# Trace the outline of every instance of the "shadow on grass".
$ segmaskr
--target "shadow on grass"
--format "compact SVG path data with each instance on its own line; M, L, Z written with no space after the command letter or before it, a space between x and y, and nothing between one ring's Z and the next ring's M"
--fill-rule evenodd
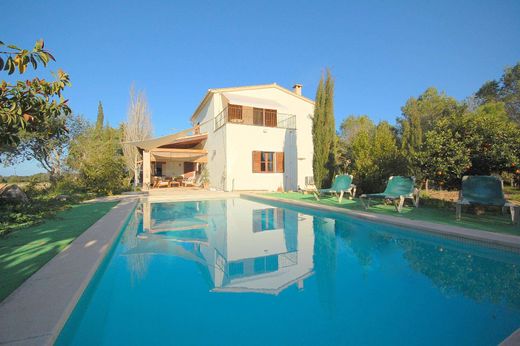
M520 235L520 226L511 224L510 214L504 215L487 209L483 215L476 215L470 211L463 211L462 218L459 222L455 218L455 210L448 208L440 208L420 205L419 209L411 207L408 200L401 213L397 213L393 205L372 200L371 205L368 211L372 213L395 216L413 220L426 221L487 231L507 234ZM326 205L359 211L365 211L358 199L350 200L346 199L339 203L335 197L322 196L318 202L312 195L292 192L286 193L270 193L265 195L272 197L303 201L312 204L319 204Z
M110 210L118 202L102 202L76 205L67 210L60 212L53 217L40 224L26 228L14 231L0 238L0 302L4 299L30 276L56 255L64 249L76 238Z

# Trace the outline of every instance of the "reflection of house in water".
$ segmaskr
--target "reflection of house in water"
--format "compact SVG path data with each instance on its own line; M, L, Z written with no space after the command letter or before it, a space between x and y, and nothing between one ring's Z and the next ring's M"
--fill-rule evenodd
M312 275L314 246L313 217L289 210L273 207L242 199L229 199L217 201L162 203L152 203L148 202L143 204L143 232L137 235L137 245L127 251L127 255L142 254L167 254L181 257L199 263L210 280L214 292L253 292L275 294L294 284L303 289L305 279Z

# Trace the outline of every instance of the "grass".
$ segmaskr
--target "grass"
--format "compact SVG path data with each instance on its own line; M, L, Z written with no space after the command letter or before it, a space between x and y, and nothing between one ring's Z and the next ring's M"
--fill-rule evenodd
M463 210L462 218L459 222L455 218L455 212L454 208L449 207L447 201L433 201L428 198L420 201L420 208L414 208L410 206L411 202L407 201L402 213L397 213L393 205L387 205L380 203L370 207L369 212L377 214L389 215L414 220L426 221L487 231L507 234L520 235L520 226L511 224L511 220L510 215L502 215L500 211L486 209L485 213L481 215L476 215L470 210ZM272 197L303 201L312 204L319 204L333 206L351 210L364 211L363 207L358 199L351 200L345 199L339 204L337 198L324 196L317 202L312 195L293 192L286 193L270 193L265 195ZM431 207L438 202L445 207Z
M57 212L55 216L39 224L24 228L15 230L0 238L0 302L5 298L35 272L56 255L67 247L70 243L110 210L118 202L103 202L74 205L69 209Z
M507 199L512 202L516 202L516 204L520 204L520 189L518 188L513 187L509 186L505 186L504 189L505 194Z
M58 194L44 190L32 188L25 190L29 199L29 203L14 203L0 200L0 236L1 236L13 231L35 225L53 217L57 212L62 211L74 205L91 196L87 194L75 194L71 195L65 200L61 200L56 198Z

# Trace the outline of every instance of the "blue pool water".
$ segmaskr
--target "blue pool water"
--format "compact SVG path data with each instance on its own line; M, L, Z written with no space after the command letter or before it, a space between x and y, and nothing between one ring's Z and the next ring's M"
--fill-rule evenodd
M227 345L376 345L496 345L520 326L520 255L513 253L342 216L265 204L243 199L229 199L193 202L161 203L142 203L137 207L112 252L106 259L80 300L57 341L58 345Z

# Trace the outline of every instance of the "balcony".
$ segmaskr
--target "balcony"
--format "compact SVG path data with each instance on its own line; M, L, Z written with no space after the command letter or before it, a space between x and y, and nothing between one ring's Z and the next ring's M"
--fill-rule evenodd
M233 105L230 104L219 113L214 119L214 127L215 131L228 123L279 128L288 129L296 129L296 115L280 113L276 110L258 108L245 106Z

